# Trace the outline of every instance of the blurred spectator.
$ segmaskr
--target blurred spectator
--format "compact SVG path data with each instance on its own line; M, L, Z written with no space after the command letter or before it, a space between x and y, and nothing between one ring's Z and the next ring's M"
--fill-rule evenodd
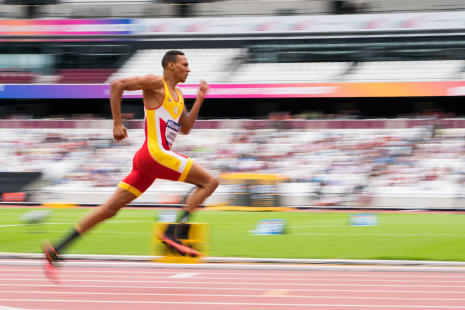
M241 128L237 130L221 129L210 130L202 129L193 130L189 136L179 136L173 149L193 158L217 175L223 172L248 172L282 174L289 176L293 181L314 183L319 197L332 197L354 193L361 196L378 193L413 193L417 191L434 190L453 194L465 181L465 167L463 157L465 150L465 129L436 128L430 125L407 129L332 129L322 130ZM113 140L111 130L103 130L98 133L90 129L0 129L3 133L0 137L0 162L2 171L41 171L52 184L85 187L114 187L131 169L133 155L143 142L144 134L142 130L129 130L130 139L117 143Z

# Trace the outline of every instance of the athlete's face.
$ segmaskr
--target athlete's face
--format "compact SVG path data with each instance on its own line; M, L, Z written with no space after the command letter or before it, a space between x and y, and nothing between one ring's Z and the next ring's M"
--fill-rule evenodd
M183 84L186 80L190 71L188 62L186 56L180 55L179 55L178 54L176 63L174 63L173 69L173 73L174 77L178 79Z

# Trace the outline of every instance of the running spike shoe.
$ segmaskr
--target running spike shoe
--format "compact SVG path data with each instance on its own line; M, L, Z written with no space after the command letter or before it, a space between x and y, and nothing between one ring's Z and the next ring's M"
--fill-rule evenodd
M45 255L44 271L47 278L53 282L60 284L57 271L57 261L61 259L60 258L58 253L54 248L50 241L46 240L41 243L41 245Z

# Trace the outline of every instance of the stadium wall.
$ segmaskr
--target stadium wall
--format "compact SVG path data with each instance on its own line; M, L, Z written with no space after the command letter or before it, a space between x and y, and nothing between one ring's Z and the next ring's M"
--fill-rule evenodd
M290 16L276 16L204 18L144 18L102 19L49 19L27 20L0 20L0 36L18 36L22 37L41 36L62 36L66 37L75 36L85 37L92 36L102 36L107 39L111 36L148 36L152 37L175 36L183 36L191 39L197 36L240 35L283 34L297 35L302 34L346 34L353 33L402 32L421 31L425 32L432 31L463 31L465 27L463 20L463 11L455 12L436 12L414 13L384 14L316 15Z
M458 194L454 196L448 195L403 195L405 196L397 195L370 195L371 202L367 208L382 209L454 210L465 210L465 197ZM37 204L59 202L71 202L86 205L84 204L97 205L106 202L114 192L114 188L96 188L91 191L80 192L66 191L40 191L34 192L29 195L28 202ZM357 199L332 205L324 206L315 204L315 195L302 193L296 194L290 194L282 193L280 197L280 206L285 207L306 208L361 208ZM180 202L188 192L173 185L172 192L160 191L148 191L134 201L131 205L148 206L170 204L176 204ZM205 206L216 206L223 205L230 197L227 186L220 185L215 193L205 201ZM294 190L298 191L299 186L303 188L302 183L287 183L295 188Z

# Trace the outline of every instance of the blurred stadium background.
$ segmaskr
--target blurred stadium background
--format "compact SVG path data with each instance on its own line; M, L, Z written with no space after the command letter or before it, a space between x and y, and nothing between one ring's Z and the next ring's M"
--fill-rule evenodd
M4 0L0 7L0 166L3 178L3 203L22 202L34 203L68 201L83 204L97 204L107 200L116 185L131 169L133 155L144 139L141 123L143 112L140 92L126 92L122 108L130 139L118 144L112 139L112 125L108 96L109 82L117 78L148 73L161 74L161 57L169 48L185 51L192 71L183 89L188 107L193 104L199 79L205 80L213 87L191 135L178 137L174 149L195 159L218 177L225 173L258 173L282 175L287 179L272 190L280 194L280 205L300 208L323 207L341 208L358 207L406 209L459 209L465 207L462 194L465 180L465 127L463 97L465 93L465 4L460 0L346 1L314 0L298 1L214 1L168 0L164 1L72 0ZM178 204L190 189L189 185L157 180L158 184L134 202L139 205ZM225 205L235 190L234 185L223 183L206 205ZM8 194L23 191L26 197Z

